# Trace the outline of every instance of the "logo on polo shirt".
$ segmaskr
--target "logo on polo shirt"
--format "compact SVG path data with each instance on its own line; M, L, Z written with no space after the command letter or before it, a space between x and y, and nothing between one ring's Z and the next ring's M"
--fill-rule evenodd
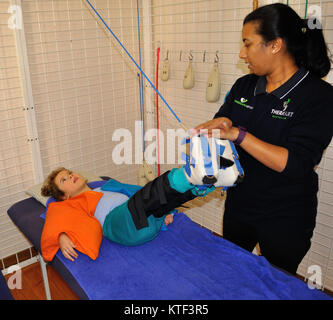
M283 102L283 107L282 105L283 110L272 109L271 111L272 117L273 118L285 120L292 117L294 113L295 112L288 112L287 110L289 102L290 104L291 99L287 99L289 100Z
M247 101L248 103L248 99L242 97L241 99L240 97L240 101L235 99L234 102L244 107L252 110L253 109L255 108L251 106L246 104Z
M292 99L289 99L283 103L283 111L285 112L288 107L288 105L291 100Z

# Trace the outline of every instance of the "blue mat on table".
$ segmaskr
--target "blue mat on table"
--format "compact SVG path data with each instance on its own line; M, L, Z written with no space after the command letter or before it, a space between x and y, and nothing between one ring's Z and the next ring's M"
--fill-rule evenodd
M271 266L264 257L254 255L223 239L214 235L208 230L199 226L193 222L183 213L176 213L172 224L168 226L167 231L161 231L157 237L152 241L139 246L129 247L117 244L103 238L98 259L94 261L78 251L78 258L73 262L65 258L59 249L57 256L72 274L90 299L129 300L209 300L236 299L240 300L269 299L316 300L333 299L317 289L309 289L306 283ZM107 182L101 181L89 184L92 189L105 185L104 189L123 193L129 191L129 196L139 189L139 186L126 185L112 179Z
M128 247L117 244L103 238L99 256L95 261L80 253L78 258L73 262L65 259L60 250L57 255L71 272L90 299L130 300L179 300L262 299L330 299L327 295L317 289L309 289L307 284L272 267L265 258L254 255L221 238L213 235L210 231L199 226L193 222L184 213L177 213L174 217L174 223L168 226L168 231L162 232L151 242L135 247Z

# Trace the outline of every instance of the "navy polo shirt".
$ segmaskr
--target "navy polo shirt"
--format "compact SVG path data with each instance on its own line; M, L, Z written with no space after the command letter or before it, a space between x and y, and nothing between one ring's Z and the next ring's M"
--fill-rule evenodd
M313 216L316 212L316 194L318 190L318 177L313 168L320 162L324 150L330 143L333 132L333 87L328 83L314 76L304 68L300 68L286 83L270 93L266 93L266 77L260 77L253 74L246 75L236 81L222 106L213 118L226 117L232 120L234 126L241 126L258 138L269 143L287 148L289 152L286 166L283 172L279 173L265 166L251 156L239 146L237 146L241 163L245 172L244 180L237 187L228 189L226 209L248 215L250 211L252 215L282 214L291 211L287 214L300 214L309 207L308 214Z

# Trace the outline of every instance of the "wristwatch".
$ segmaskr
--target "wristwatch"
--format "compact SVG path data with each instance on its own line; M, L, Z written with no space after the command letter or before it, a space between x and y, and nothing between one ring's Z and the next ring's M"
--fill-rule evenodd
M239 126L238 129L239 129L239 133L237 138L235 139L237 140L232 141L235 143L233 144L239 145L241 144L245 137L246 133L246 128L245 128L241 126Z

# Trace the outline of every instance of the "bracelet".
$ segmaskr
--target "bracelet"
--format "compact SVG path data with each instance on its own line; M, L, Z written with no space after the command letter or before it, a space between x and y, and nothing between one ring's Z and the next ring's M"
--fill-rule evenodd
M237 138L235 139L237 140L232 141L235 143L233 144L239 145L241 144L245 137L246 133L246 128L239 126L238 129L239 129L239 133Z

